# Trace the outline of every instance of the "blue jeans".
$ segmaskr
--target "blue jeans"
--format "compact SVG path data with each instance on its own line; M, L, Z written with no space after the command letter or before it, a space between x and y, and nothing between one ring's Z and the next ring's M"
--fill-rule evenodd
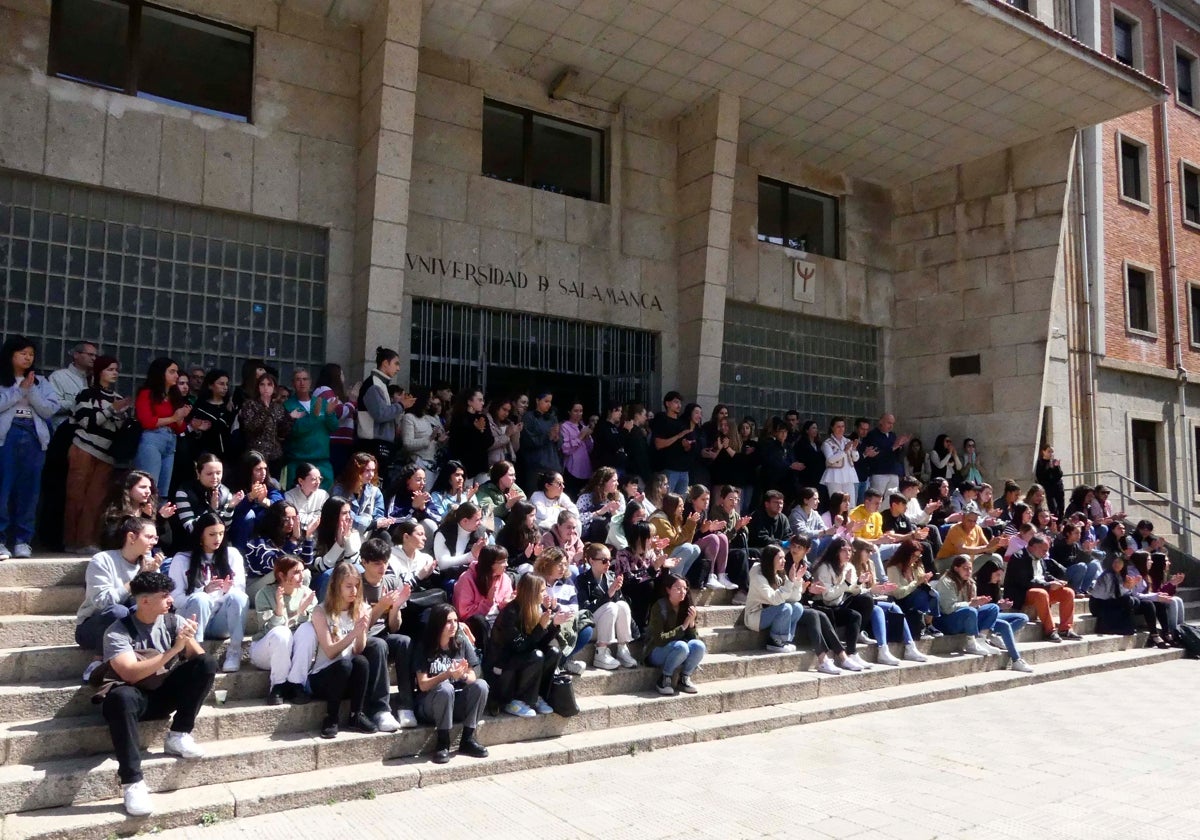
M578 634L572 650L564 654L564 659L577 653L583 648L591 642L594 636L594 627L589 625L582 628Z
M887 644L888 639L886 614L891 614L897 616L899 620L893 620L893 627L897 624L902 628L902 639L905 644L911 643L913 639L907 622L904 618L903 610L896 603L877 601L872 612L872 625L873 635L879 645Z
M670 676L682 668L681 673L685 676L692 674L699 665L706 652L706 648L703 642L698 639L694 639L687 641L679 640L673 641L664 646L655 648L649 655L648 661L651 666L661 667L663 675Z
M1096 560L1075 563L1066 569L1066 575L1069 586L1078 594L1082 595L1088 592L1102 573L1102 567L1100 562Z
M692 543L683 543L671 552L671 557L676 558L680 561L675 568L674 573L680 576L686 576L687 572L695 561L700 558L701 552L700 547Z
M670 491L686 498L689 486L689 473L686 471L681 471L665 470L664 472L668 477Z
M103 642L105 634L109 626L116 621L122 620L129 615L134 605L131 598L130 603L126 605L113 605L93 614L75 627L75 641L81 648L98 654L103 652Z
M13 420L5 441L0 447L0 544L6 544L11 525L13 544L31 544L33 536L45 453L37 436L33 420Z
M143 431L133 463L134 468L147 472L154 478L159 496L165 499L169 492L174 463L177 439L175 432L168 427Z
M834 536L821 536L813 540L807 556L807 561L810 566L815 566L816 562L820 559L828 545L832 542Z
M791 644L796 634L796 629L805 608L800 604L792 602L765 607L761 613L760 628L768 630L771 639Z
M249 601L245 592L231 589L214 609L214 599L212 594L199 591L187 597L182 612L184 616L190 618L195 614L198 627L195 640L202 642L207 638L228 636L231 648L241 648L245 627L245 615Z
M934 621L937 628L942 632L949 635L961 634L976 636L983 630L991 629L999 616L999 608L994 602L977 607L964 607L950 613L937 616Z
M1028 617L1022 613L999 613L992 629L993 633L1000 636L1013 662L1020 659L1020 654L1016 646L1015 635L1020 629L1028 623Z

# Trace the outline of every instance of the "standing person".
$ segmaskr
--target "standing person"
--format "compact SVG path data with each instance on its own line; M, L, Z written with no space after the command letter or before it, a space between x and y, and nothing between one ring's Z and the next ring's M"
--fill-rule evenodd
M461 463L475 483L484 483L489 469L489 452L494 440L484 409L485 403L483 391L476 389L463 389L454 407L448 430L447 457Z
M627 475L634 475L641 479L644 485L648 485L654 473L651 446L646 426L647 422L647 412L645 406L640 403L630 403L624 408L622 416L622 428L625 434L625 446Z
M239 411L243 403L257 398L257 384L259 379L263 374L269 372L263 359L246 359L243 363L241 370L241 381L238 387L231 396L231 403L235 412Z
M311 389L311 376L305 368L298 368L293 374L293 394L284 404L284 409L293 421L285 446L287 465L285 472L290 472L298 463L307 462L317 467L322 475L322 489L331 490L335 480L331 457L331 436L337 430L339 423L335 403L314 395ZM282 480L285 485L289 483L286 474Z
M92 386L92 373L98 354L98 345L88 341L81 341L72 348L72 360L70 364L51 373L48 378L58 400L60 408L49 421L53 431L57 430L62 424L72 419L76 406L78 394Z
M489 428L492 434L493 440L488 452L488 462L489 466L501 460L506 460L515 463L520 447L520 434L523 428L522 423L513 416L513 401L507 398L496 398L491 401L486 411Z
M192 417L209 422L209 428L198 435L195 446L196 454L211 453L224 460L233 458L232 430L236 417L229 398L230 378L225 370L215 369L204 375L194 403Z
M280 478L284 461L283 441L289 436L294 419L275 398L277 381L273 373L267 372L260 376L256 385L257 395L255 399L245 400L239 410L238 421L244 437L245 448L260 452L266 457L273 477Z
M50 374L48 380L59 402L59 410L50 418L51 440L46 449L41 481L37 519L37 534L42 547L54 550L62 550L64 546L64 517L67 512L66 501L69 456L75 431L73 418L77 405L78 395L89 388L98 348L92 342L82 341L73 346L71 364Z
M435 725L436 741L433 763L444 764L450 760L451 728L456 721L462 721L463 727L458 753L485 759L489 751L476 740L476 732L488 703L489 685L485 680L477 678L476 671L480 663L474 646L460 632L457 614L449 604L436 604L430 611L423 640L413 659L417 691L416 707L419 718Z
M687 581L678 575L672 574L667 578L666 594L651 607L645 641L647 664L662 669L655 689L664 696L673 696L679 691L695 695L698 691L691 678L706 653L706 646L698 637L696 628L697 612L692 601ZM676 671L680 675L674 679Z
M447 442L447 434L436 412L432 410L429 390L423 387L416 387L412 389L414 403L401 418L400 433L402 456L405 462L415 464L423 468L431 485L437 483L442 446Z
M396 455L397 431L400 419L404 413L415 401L412 397L402 393L394 400L389 396L388 385L398 374L400 367L399 354L394 350L382 347L376 347L376 366L361 385L356 418L358 444L359 448L376 456L381 476L385 483L390 480L390 471Z
M882 496L898 489L900 479L905 475L904 452L912 436L907 435L897 436L894 430L895 416L886 412L880 418L875 428L868 432L863 441L863 446L876 451L876 455L864 459L870 489L874 489Z
M943 433L936 436L933 449L929 453L929 472L931 480L942 479L953 484L958 482L958 474L962 466L953 441L948 435Z
M129 592L136 605L131 615L110 625L103 642L103 659L111 671L112 681L93 699L101 704L116 754L125 811L131 816L145 816L154 812L153 801L142 774L139 721L161 719L174 713L164 744L164 753L188 759L202 758L205 753L192 736L195 720L215 680L216 664L196 640L196 623L171 612L173 581L164 573L141 572L129 583Z
M627 456L625 447L628 434L622 424L622 405L618 402L610 402L606 406L593 434L592 462L595 467L608 466L616 469L619 475L624 476L626 472Z
M245 568L241 554L225 542L225 524L212 512L200 515L194 523L190 551L175 555L171 560L169 570L174 586L171 596L180 603L183 614L194 617L197 641L202 642L207 637L229 637L229 644L222 668L229 673L240 669L246 614L249 602L245 587L246 581Z
M47 380L36 375L33 368L36 352L33 342L22 336L14 336L5 341L0 351L0 560L8 559L10 553L7 546L11 544L16 558L32 557L32 542L45 454L51 438L50 420L61 407L53 388Z
M535 409L524 414L519 454L524 472L526 486L537 487L537 475L542 472L561 472L562 468L558 448L561 438L561 428L557 416L553 411L553 394L547 390L536 394Z
M670 391L663 398L664 412L656 415L650 423L650 431L656 457L654 463L668 478L670 491L681 496L686 494L689 484L690 451L694 443L693 431L689 418L682 417L682 398L678 391Z
M845 436L846 423L844 417L834 417L830 422L829 435L822 445L822 452L825 458L825 470L821 477L821 483L826 489L827 494L841 493L849 499L852 507L857 504L857 492L858 477L854 465L859 459L858 442Z
M568 494L574 496L578 495L593 473L591 456L594 446L593 429L583 421L583 403L573 402L569 411L568 418L561 426L561 450L563 457L563 474Z
M1044 488L1048 506L1052 514L1060 519L1064 518L1065 506L1065 488L1063 480L1063 473L1060 461L1055 455L1053 446L1047 444L1041 448L1035 468L1035 481Z
M114 460L110 451L117 432L125 423L132 401L117 394L114 389L119 373L119 363L114 357L101 356L93 367L91 386L77 394L73 438L69 452L62 540L68 551L90 555L97 552L101 509L112 478Z
M322 398L338 418L338 427L330 436L330 461L335 475L341 475L350 455L354 452L356 409L349 396L341 366L334 363L326 363L319 371L313 393L314 398Z
M160 492L165 494L169 492L177 444L177 436L185 432L185 422L192 410L183 400L176 386L179 378L179 367L171 358L159 357L151 363L146 377L136 396L135 403L136 418L143 429L132 466L152 475Z

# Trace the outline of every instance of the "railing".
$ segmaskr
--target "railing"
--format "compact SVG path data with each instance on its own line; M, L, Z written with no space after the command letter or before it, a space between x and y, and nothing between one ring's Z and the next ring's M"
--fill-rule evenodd
M1132 492L1152 497L1158 502L1166 504L1173 515L1161 515L1172 527L1173 531L1183 537L1183 545L1179 546L1186 554L1193 554L1192 547L1200 544L1200 532L1187 523L1200 520L1200 514L1157 491L1151 489L1128 476L1112 470L1095 470L1067 474L1063 474L1063 481L1068 493L1073 486L1085 484L1091 487L1101 483L1114 488L1122 501L1122 508L1126 509L1130 505L1142 505L1148 500L1133 497Z

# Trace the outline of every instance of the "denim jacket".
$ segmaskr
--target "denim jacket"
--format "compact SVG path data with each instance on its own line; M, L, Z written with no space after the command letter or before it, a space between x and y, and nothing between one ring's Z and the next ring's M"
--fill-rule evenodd
M44 451L48 446L51 434L48 420L60 409L60 403L54 390L47 379L43 377L36 377L34 386L28 391L28 401L33 413L33 419L37 436ZM10 386L0 386L0 445L4 444L16 414L17 406L24 395L19 380Z

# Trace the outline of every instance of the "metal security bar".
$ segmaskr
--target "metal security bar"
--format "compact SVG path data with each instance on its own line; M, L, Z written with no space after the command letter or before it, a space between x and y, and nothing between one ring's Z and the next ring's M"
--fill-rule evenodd
M754 416L761 423L771 416L781 416L788 410L797 409L803 418L816 419L822 426L834 415L875 417L880 409L881 379L877 328L792 314L727 302L721 380L721 397L735 417Z
M594 379L594 408L609 400L649 402L658 387L658 337L655 333L511 311L493 310L418 298L413 303L410 382L428 386L444 382L455 388L480 386L487 393L514 380L514 372L524 372L527 381L572 377Z
M321 229L202 209L156 199L0 172L0 335L26 334L39 344L38 370L60 367L75 340L98 341L102 352L118 357L122 372L120 390L128 395L155 356L169 355L182 365L226 368L236 381L242 359L260 357L287 373L292 366L320 364L325 361L327 257L327 233Z

